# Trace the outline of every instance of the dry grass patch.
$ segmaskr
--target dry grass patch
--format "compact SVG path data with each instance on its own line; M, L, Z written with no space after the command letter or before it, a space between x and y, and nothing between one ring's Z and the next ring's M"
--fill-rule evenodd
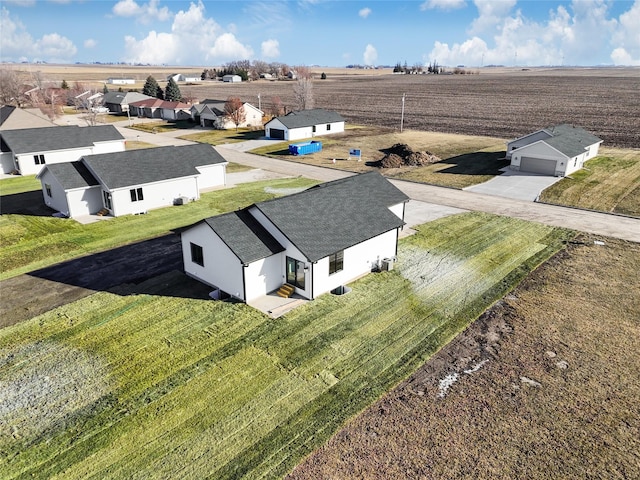
M540 201L636 216L640 216L640 150L634 149L627 149L601 148L599 156L585 163L585 168L558 182L541 193Z
M391 478L468 478L491 479L535 478L640 478L640 414L638 372L640 368L640 353L636 346L640 330L640 244L583 235L527 278L523 283L430 360L407 381L379 401L332 438L330 442L295 469L289 479L344 478L386 479ZM594 244L594 240L605 241L605 245Z

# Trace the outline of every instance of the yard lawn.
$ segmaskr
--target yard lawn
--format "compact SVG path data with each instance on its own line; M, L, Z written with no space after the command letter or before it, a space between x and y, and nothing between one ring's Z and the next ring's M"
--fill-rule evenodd
M31 191L40 190L42 187L40 181L36 179L35 175L30 175L22 176L21 174L0 180L0 196L12 195Z
M640 150L624 149L600 148L600 156L586 162L585 168L561 180L543 191L539 201L634 216L640 216Z
M73 220L42 216L7 214L0 216L0 279L5 279L73 258L158 236L208 217L242 208L252 203L276 197L279 189L285 192L292 188L308 187L318 182L301 178L248 183L202 194L199 201L180 206L172 206L151 211L145 215L119 217L86 225L82 225ZM26 179L7 179L0 182L4 196L4 182L8 182L8 188L17 192L22 188L31 188L32 184Z
M208 143L212 145L218 145L228 143L235 143L250 140L261 139L264 135L264 130L262 129L257 130L253 128L239 128L237 131L234 129L223 130L219 129L212 129L184 135L178 138L185 140L203 143Z
M322 151L313 154L301 156L293 156L288 153L288 144L297 142L284 142L254 150L252 153L267 155L280 159L356 172L375 170L390 177L449 187L461 188L484 182L501 173L499 169L509 164L501 159L505 154L505 141L497 138L405 130L401 133L395 130L378 127L350 127L344 133L312 139L322 142ZM380 169L367 164L379 160L385 155L385 150L398 143L407 144L413 151L429 151L444 160L427 166ZM360 162L354 157L349 158L349 149L359 148L362 152L362 158Z
M0 439L0 477L129 478L237 478L280 477L292 469L304 456L327 440L342 424L412 372L568 240L574 232L502 217L471 212L434 221L401 243L397 270L369 275L351 285L354 290L345 296L325 295L274 321L246 305L150 294L101 292L0 331L0 379L2 383L0 410ZM177 271L154 283L178 287L185 277Z

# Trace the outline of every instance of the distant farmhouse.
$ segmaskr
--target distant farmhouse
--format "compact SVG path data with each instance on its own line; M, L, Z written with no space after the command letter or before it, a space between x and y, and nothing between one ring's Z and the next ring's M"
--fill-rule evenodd
M3 173L17 172L23 175L38 174L45 165L76 161L85 155L125 151L125 138L111 125L85 127L73 126L57 126L46 128L36 128L0 131L1 147L0 162Z
M229 75L224 75L222 79L223 82L232 83L238 83L242 82L242 78L238 75L237 75L227 74Z
M168 76L167 75L167 80L168 82L171 78L172 79L176 82L197 82L201 81L201 76L185 75L180 73L176 73Z
M277 117L271 120L265 124L265 136L271 138L291 141L319 136L344 132L345 126L345 121L343 117L337 113L332 111L321 109L311 109L291 112L286 115Z
M566 176L583 168L585 162L598 154L599 147L603 140L581 128L567 124L561 124L539 130L527 135L508 142L506 158L510 160L512 169L521 171L554 176Z
M194 144L196 145L160 147L94 155L84 155L78 161L48 165L37 176L42 185L43 197L46 205L68 217L74 218L94 214L102 210L110 216L145 213L149 210L199 200L201 191L226 184L226 160L209 144Z
M254 204L241 210L208 218L184 228L181 234L185 273L237 299L250 304L261 297L280 289L281 295L288 296L293 293L307 299L313 299L382 267L391 265L397 253L399 230L403 228L405 205L409 198L377 172L370 172L318 185L299 193Z
M106 80L108 84L119 85L129 85L134 84L136 83L135 79L131 78L120 78L110 77Z
M190 107L191 118L203 127L212 127L218 129L227 129L236 128L235 124L225 116L225 107L226 101L220 100L206 99L201 102ZM263 112L248 102L244 102L243 107L246 120L237 126L242 128L262 125Z

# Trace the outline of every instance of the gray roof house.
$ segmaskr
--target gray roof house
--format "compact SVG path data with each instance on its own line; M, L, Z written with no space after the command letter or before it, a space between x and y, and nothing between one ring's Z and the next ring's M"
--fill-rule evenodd
M129 112L129 104L135 102L155 98L144 94L136 92L126 92L110 91L103 96L103 105L108 108L110 113L123 114Z
M265 124L265 136L270 138L286 140L290 141L311 138L316 136L340 133L344 131L345 125L345 119L339 114L335 112L319 108L292 112L272 119Z
M384 265L389 265L396 256L398 235L404 224L404 210L408 197L377 172L369 172L318 185L299 193L254 204L239 211L205 219L181 230L185 273L237 299L249 303L282 287L289 294L294 293L304 298L311 299L342 286Z
M227 129L236 128L236 125L230 120L226 118L225 109L226 101L221 100L205 99L199 103L192 105L190 110L192 120L199 122L202 127L210 127L220 129ZM243 106L245 117L244 121L237 126L242 128L262 125L263 112L248 102L244 102Z
M2 169L3 173L10 173L16 171L23 175L36 174L47 164L61 163L79 160L84 155L122 151L125 147L125 139L114 126L109 125L80 127L76 126L57 126L45 128L36 128L0 131L0 138Z
M10 130L30 128L56 126L38 109L24 109L13 106L4 105L0 107L0 130Z
M74 218L94 214L100 211L112 216L141 213L157 208L199 199L201 192L209 188L223 186L226 182L226 160L210 145L196 144L178 147L172 146L84 156L80 161L65 164L47 165L37 177L41 182L45 204L66 216Z
M546 175L565 176L583 168L585 162L597 155L602 139L579 127L568 124L560 124L542 129L511 141L507 143L507 149L506 158L511 160L511 168L518 171Z

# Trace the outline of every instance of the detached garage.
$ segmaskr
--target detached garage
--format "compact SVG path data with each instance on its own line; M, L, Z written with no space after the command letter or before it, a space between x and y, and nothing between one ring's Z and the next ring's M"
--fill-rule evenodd
M344 132L345 126L345 121L343 117L335 112L322 109L311 109L292 112L286 115L274 118L265 124L265 136L269 138L291 141L311 138L317 136L339 133Z
M511 168L519 171L545 175L565 176L583 168L585 162L598 154L598 150L602 140L581 128L566 124L562 124L537 131L508 143L506 157L511 160Z

